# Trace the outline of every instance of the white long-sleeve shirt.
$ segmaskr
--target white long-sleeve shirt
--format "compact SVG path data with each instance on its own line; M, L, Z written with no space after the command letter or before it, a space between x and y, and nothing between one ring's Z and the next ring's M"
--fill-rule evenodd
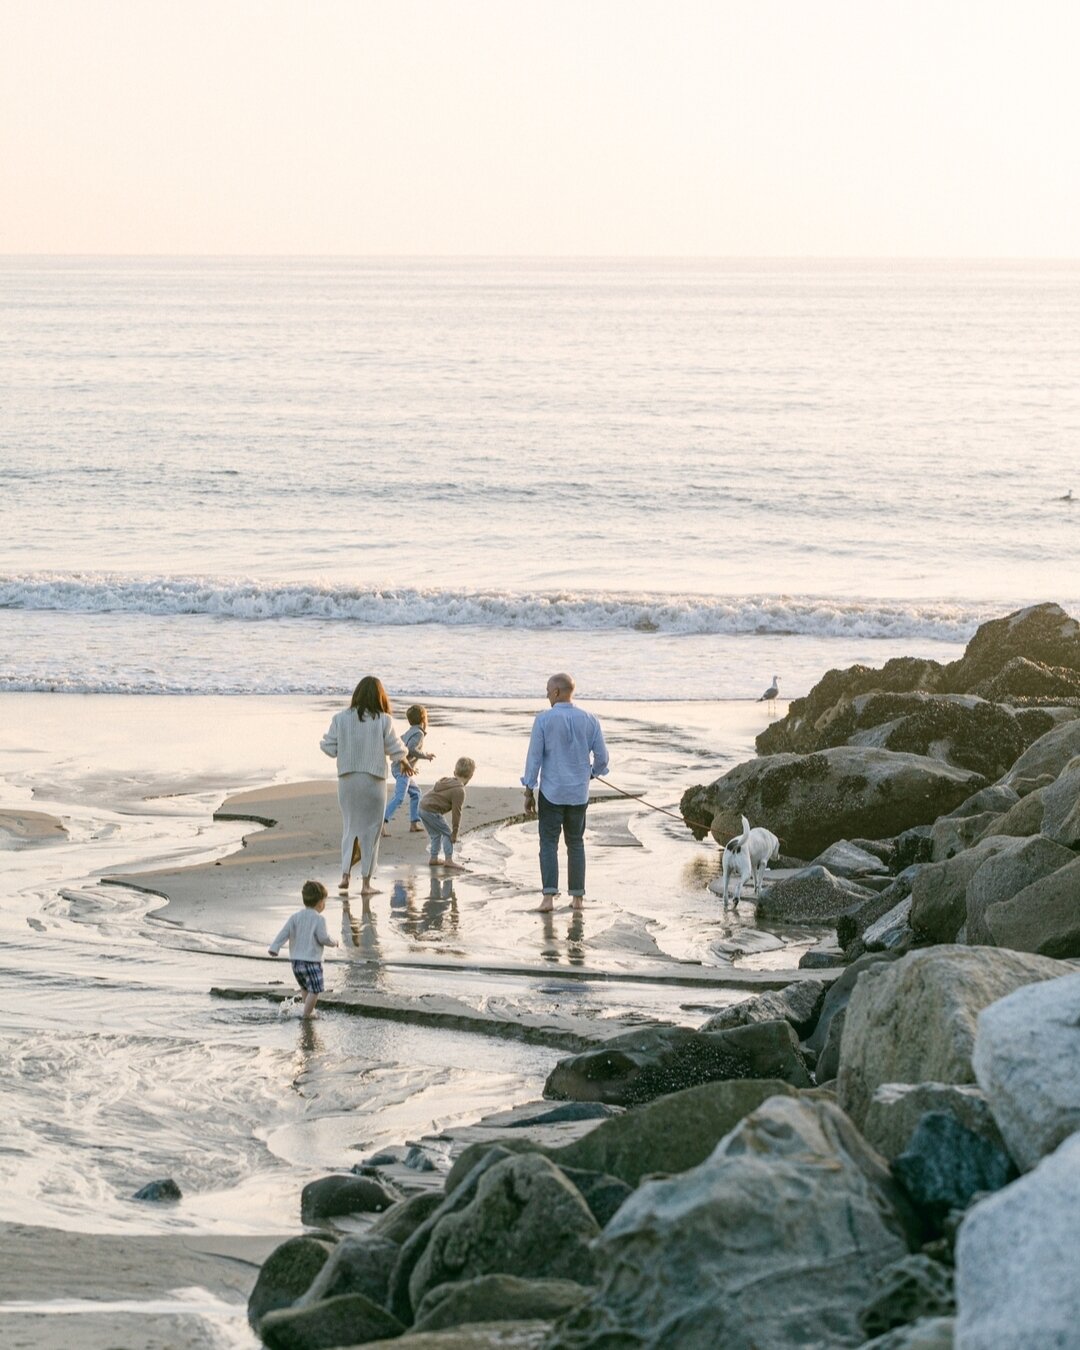
M284 943L288 940L291 961L322 962L322 947L338 945L337 941L329 935L324 916L315 909L306 906L291 915L268 949L272 955L276 955Z
M395 730L390 715L384 713L375 718L366 712L361 720L354 709L350 707L334 715L328 730L319 743L325 754L336 759L338 776L352 772L365 772L384 779L387 777L387 756L397 762L407 758L408 750Z

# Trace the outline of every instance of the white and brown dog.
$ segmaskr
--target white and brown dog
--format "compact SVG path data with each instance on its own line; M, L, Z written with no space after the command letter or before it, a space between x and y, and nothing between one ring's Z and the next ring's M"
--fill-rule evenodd
M779 855L779 839L770 831L761 826L751 829L748 819L743 815L742 820L743 831L741 835L729 841L724 847L722 860L723 882L723 902L727 904L730 873L734 871L738 877L734 890L733 903L737 906L740 900L743 887L747 880L752 879L756 897L760 898L764 876L769 862Z

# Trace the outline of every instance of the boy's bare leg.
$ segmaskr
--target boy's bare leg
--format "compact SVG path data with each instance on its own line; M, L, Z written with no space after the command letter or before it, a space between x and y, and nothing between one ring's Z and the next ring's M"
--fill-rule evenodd
M307 993L304 1000L302 1018L309 1018L315 1015L315 1010L318 1000L319 995L316 993Z

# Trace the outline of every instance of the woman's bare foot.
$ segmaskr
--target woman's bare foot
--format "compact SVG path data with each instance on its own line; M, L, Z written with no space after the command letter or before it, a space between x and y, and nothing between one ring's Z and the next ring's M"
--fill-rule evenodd
M363 898L382 893L379 889L374 887L367 878L364 878L361 891L361 897Z
M349 890L350 882L350 878L349 874L343 874L338 887L339 892L346 892Z

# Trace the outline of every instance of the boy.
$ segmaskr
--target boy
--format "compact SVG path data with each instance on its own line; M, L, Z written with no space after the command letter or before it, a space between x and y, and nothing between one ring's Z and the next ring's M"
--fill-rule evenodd
M289 941L291 963L294 976L305 996L302 1017L313 1018L319 994L324 990L322 947L339 945L329 934L323 917L327 896L326 886L311 880L304 883L302 890L303 908L293 913L268 949L271 956L276 956L284 942Z
M442 843L445 855L445 867L455 871L465 870L461 865L453 862L453 846L458 837L462 809L465 801L465 789L475 772L475 763L471 758L463 757L456 762L453 776L440 779L422 798L420 804L420 818L429 835L430 845L429 866L439 866L439 848ZM451 824L447 823L446 814L451 811Z
M391 767L396 784L393 796L385 809L382 837L390 837L389 823L407 792L409 797L410 823L410 832L420 832L422 828L419 819L419 805L421 793L415 779L405 776L394 763ZM431 762L435 757L433 753L424 753L423 749L428 723L427 709L421 705L412 705L407 709L406 716L409 726L401 738L407 749L409 763L414 766L420 758Z

